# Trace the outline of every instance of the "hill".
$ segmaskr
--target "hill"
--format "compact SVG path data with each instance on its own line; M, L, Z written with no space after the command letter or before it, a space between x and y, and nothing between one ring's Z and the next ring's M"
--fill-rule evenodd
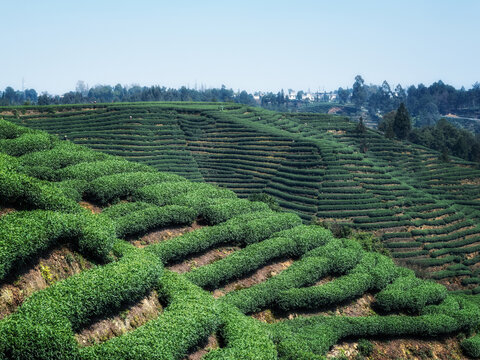
M331 232L317 225L304 225L296 214L271 211L266 204L237 198L232 191L207 184L191 182L179 176L63 141L51 135L0 121L0 317L0 359L199 359L320 359L341 339L354 340L349 355L397 358L399 349L415 356L460 356L456 334L473 334L480 324L480 312L475 298L449 293L443 285L417 278L412 271L395 265L391 259L378 253L365 251L357 240L334 238ZM474 336L462 342L464 354L480 357L480 337ZM414 337L398 346L388 347L385 338ZM426 347L440 339L450 347ZM340 347L329 354L342 354Z
M233 190L240 197L262 192L275 196L282 208L296 212L306 223L310 220L340 224L357 230L374 232L391 251L398 261L416 269L418 273L441 281L450 289L473 293L480 292L479 262L480 238L480 172L475 164L454 157L447 163L441 161L438 152L408 143L387 139L377 132L370 130L359 132L356 124L343 117L320 114L284 114L232 104L206 103L134 103L136 104L42 107L1 108L1 116L32 128L43 129L88 147L149 165L161 171L170 171L194 181L204 181ZM49 180L48 174L31 173Z

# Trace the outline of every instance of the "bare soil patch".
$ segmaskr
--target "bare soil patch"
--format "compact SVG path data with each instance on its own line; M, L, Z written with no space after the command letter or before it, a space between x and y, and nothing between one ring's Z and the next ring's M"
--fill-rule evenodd
M199 360L210 351L219 347L219 342L215 334L211 334L208 338L205 343L201 344L196 348L194 352L190 353L184 360Z
M0 217L2 216L16 211L16 209L15 208L5 207L0 207Z
M189 257L183 261L173 265L169 266L168 269L178 273L183 273L188 272L195 268L210 264L216 261L224 258L228 256L234 252L241 249L240 247L232 246L226 246L208 250L206 252Z
M90 211L94 214L98 214L102 212L102 208L91 203L86 201L82 201L78 203L81 207L86 209Z
M370 340L374 347L372 354L367 358L371 359L396 359L415 360L436 359L441 360L466 359L465 355L463 355L458 341L455 337L437 337L439 338L421 339L408 338L400 339L395 338L389 339L372 339ZM359 353L358 348L358 341L348 340L335 344L327 354L327 358L333 358L343 355L350 359L355 359Z
M79 333L75 335L76 339L80 346L87 346L103 342L137 328L148 321L157 317L164 310L158 299L158 294L153 290L149 295L132 306L126 309L119 314L110 318L103 319L95 323L84 329Z
M191 225L187 226L172 226L151 232L132 242L133 245L140 248L174 238L195 230L202 228L204 226L200 225L195 220Z
M230 282L225 286L223 288L217 289L213 292L213 296L216 298L223 296L229 292L246 288L248 288L256 284L261 283L265 281L273 276L277 275L292 265L294 261L291 259L284 259L271 263L258 269L248 276L238 280Z
M23 301L35 292L46 288L57 281L65 279L86 269L90 268L92 264L80 254L71 250L66 246L53 250L49 253L41 257L32 268L19 269L16 274L11 275L4 283L0 284L0 319L15 311L17 307L21 305Z

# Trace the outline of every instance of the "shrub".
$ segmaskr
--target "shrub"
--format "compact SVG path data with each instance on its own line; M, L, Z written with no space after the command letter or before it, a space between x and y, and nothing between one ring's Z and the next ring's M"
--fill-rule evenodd
M244 275L264 265L273 259L295 254L293 253L299 253L303 250L298 249L295 240L290 237L282 236L275 236L262 242L249 245L247 247L232 254L226 258L219 260L213 263L191 271L185 276L192 282L202 287L215 288L233 278L240 278Z
M357 348L359 352L361 355L366 357L370 356L374 349L373 344L369 341L365 339L360 339L358 342Z
M214 360L221 359L228 360L245 359L268 360L278 359L276 347L265 328L256 320L250 317L246 317L233 307L226 304L222 304L221 316L223 325L221 328L221 335L226 344L223 348L214 350L205 355L204 359L209 360Z
M236 244L243 245L258 242L267 238L276 232L299 225L301 221L296 215L290 214L279 214L269 211L267 212L257 212L249 213L235 217L222 224L212 227L203 228L183 235L148 247L148 251L151 251L161 258L164 263L168 263L179 260L186 256L204 251L214 246L225 244Z
M0 151L12 156L20 156L29 153L38 151L51 149L57 139L46 133L41 132L37 133L33 133L27 132L14 139L0 140Z
M249 200L253 202L262 202L268 205L269 208L274 211L280 211L281 209L276 198L271 195L264 193L256 193L249 195L248 200Z
M19 126L7 121L0 119L0 139L13 139L18 137L23 134L33 132L33 131L25 127L23 127Z
M0 218L0 279L4 278L14 267L31 260L35 256L61 242L69 241L76 245L82 253L91 255L103 261L108 260L115 238L113 223L109 220L84 212L77 214L66 214L49 211L36 210L28 212L19 212L6 215Z
M155 228L163 227L173 225L183 225L190 224L195 220L196 216L195 211L185 206L169 205L162 207L151 205L149 207L131 212L115 220L116 226L116 235L121 238L144 233Z
M74 201L65 197L63 193L58 191L58 188L53 184L45 183L29 176L12 171L4 171L0 168L0 203L5 204L15 204L17 207L36 208L48 210L58 210L72 212L78 212L80 209L79 205Z
M129 173L125 173L103 176L92 181L86 195L95 201L101 204L111 203L131 195L135 192L135 190L144 186L164 182L172 182L185 181L187 180L175 174L167 173L145 172L133 172Z
M212 204L207 205L203 213L204 220L209 224L217 224L225 221L235 216L241 215L241 214L254 211L266 211L269 209L268 205L262 202L252 202L248 200L242 199L222 199Z
M58 179L62 180L75 179L91 181L102 176L110 175L114 174L132 172L154 172L155 170L147 165L131 162L124 160L116 159L114 160L108 160L88 162L84 162L68 166L57 171Z
M464 340L463 340L461 344L462 348L468 356L475 358L480 358L480 335L476 335L472 337Z

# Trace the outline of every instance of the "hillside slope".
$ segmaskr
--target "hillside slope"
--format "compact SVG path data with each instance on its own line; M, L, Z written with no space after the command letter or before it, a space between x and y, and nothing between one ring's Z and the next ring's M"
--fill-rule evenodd
M319 220L341 222L358 230L375 232L399 261L441 281L451 289L474 293L480 292L479 262L480 238L480 172L473 164L454 158L448 163L441 162L437 153L425 148L387 139L374 131L356 132L356 125L345 118L318 114L283 114L231 104L165 103L138 103L134 104L54 107L28 107L21 110L2 108L2 116L33 128L43 129L81 144L151 166L162 171L170 171L196 181L206 181L232 190L242 198L256 192L264 192L275 196L283 208L295 212L307 222L313 217Z
M430 342L441 336L450 346L448 355L431 352L435 356L458 356L458 342L451 337L462 332L471 333L480 325L480 308L466 297L449 293L442 285L416 278L412 271L397 266L386 256L364 251L357 241L346 239L335 239L329 231L315 225L305 226L297 215L272 211L264 204L238 199L233 192L206 184L190 182L174 174L156 172L153 168L87 149L46 134L0 121L0 274L1 282L0 359L199 359L322 359L332 346L343 339L409 337ZM35 275L38 271L44 280L23 299L9 296ZM474 336L461 343L466 355L480 356L480 337ZM388 358L383 349L373 349L372 356ZM59 266L66 271L59 278Z

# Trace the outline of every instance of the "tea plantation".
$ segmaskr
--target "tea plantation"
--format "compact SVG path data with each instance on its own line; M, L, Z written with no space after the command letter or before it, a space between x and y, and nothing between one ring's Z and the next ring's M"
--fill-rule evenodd
M317 225L305 225L296 213L272 211L265 203L241 199L231 190L201 182L192 182L171 172L160 172L145 163L151 161L158 169L173 166L181 174L181 165L168 157L134 162L61 140L56 136L0 120L0 275L2 287L0 302L11 301L4 294L5 286L17 286L24 273L18 270L31 267L54 249L67 245L81 258L89 259L90 266L64 279L50 279L43 287L0 315L0 359L183 359L201 350L204 359L323 359L333 346L344 339L421 338L426 340L446 336L462 338L463 356L480 357L480 336L475 334L480 324L480 310L475 296L449 292L442 284L416 277L413 271L395 265L392 259L378 253L365 251L357 240L334 238L331 232ZM320 147L320 141L289 128L295 143L288 143L287 130L278 130L267 136L268 125L232 125L220 116L230 116L225 109L215 118L203 115L204 121L217 121L251 145L256 142L259 149L237 151L256 153L249 165L232 150L232 154L219 155L249 176L247 165L264 175L265 188L274 191L275 179L286 178L285 195L292 180L300 190L304 182L311 185L312 196L302 193L305 199L316 199L316 212L328 211L331 218L341 210L341 199L332 199L333 209L312 194L345 194L346 211L356 212L351 199L370 199L374 212L351 219L381 219L377 222L357 222L368 229L397 217L420 224L435 221L429 214L445 219L443 230L463 223L474 224L475 204L454 205L450 197L467 198L453 190L462 175L460 171L451 173L452 191L440 199L431 186L420 192L418 185L429 184L429 178L417 184L398 173L396 183L390 183L393 170L387 166L373 166L370 160L353 151L356 138L351 136L335 145L334 135ZM86 329L115 317L124 318L149 295L158 301L158 314L140 323L141 318L126 331L95 338L89 343L79 342L79 335ZM71 110L45 115L44 124L30 120L37 126L72 126L69 138L75 138L73 123L93 134L87 119L99 129L116 112L98 107L105 118L99 120L86 109L75 116ZM187 121L199 117L198 112L217 113L213 106L173 108L163 105L149 110L139 107L135 115L150 123L144 134L154 132L155 121L148 116L158 110ZM188 161L202 163L195 155L201 142L191 143L185 136L183 145L172 144L172 153L183 154ZM455 243L442 230L415 234L408 235L426 238L418 245ZM358 300L369 298L368 310L354 316L332 310L355 305ZM199 169L184 165L183 173L196 180L204 176ZM448 252L463 248L443 246L432 249L449 249L446 255L427 260L439 263L452 256ZM461 258L451 270L472 269L465 262L473 259ZM189 228L159 241L156 233ZM345 170L358 162L365 163L364 171L357 173ZM260 280L254 276L270 266L276 269ZM281 154L264 156L273 141ZM128 119L121 125L135 144L136 130L128 134ZM204 263L199 259L212 252L219 256ZM396 199L382 200L395 195L391 187L405 192ZM418 158L432 156L425 150L418 149ZM324 165L328 161L336 164L338 173ZM233 180L240 187L240 179L225 176L222 181ZM378 157L388 164L387 150ZM432 171L441 171L440 166L432 160ZM386 207L377 210L374 205L384 202ZM64 123L57 118L62 115L70 119ZM337 160L327 156L329 147ZM248 135L237 129L252 129ZM243 110L233 107L240 118ZM468 232L472 225L459 226ZM403 165L414 167L412 159ZM414 176L426 177L426 170ZM244 279L250 279L249 285L241 285ZM118 135L116 123L111 133ZM395 237L410 239L405 233ZM213 346L204 345L213 338Z
M76 105L42 107L0 108L0 116L31 128L42 129L90 148L148 165L157 170L174 173L196 182L204 181L233 191L241 198L261 192L274 196L282 208L298 214L306 224L313 218L319 221L338 222L356 230L374 232L391 251L397 262L412 267L445 284L449 289L475 294L480 292L479 262L480 238L480 172L477 165L457 158L442 163L437 152L408 143L388 139L373 130L357 131L357 124L343 117L320 114L284 114L233 104L207 103L134 103L130 104ZM28 174L46 180L58 180L60 176L45 168L34 154L25 157L24 163L30 166ZM105 197L100 187L107 189L112 178L95 182L94 200L105 203L118 197L115 193ZM79 169L63 170L62 176L70 182L79 180L67 175L69 171L85 171ZM11 155L19 155L14 145L2 150ZM136 177L130 177L122 186L137 182ZM141 184L150 183L151 178L142 178Z

